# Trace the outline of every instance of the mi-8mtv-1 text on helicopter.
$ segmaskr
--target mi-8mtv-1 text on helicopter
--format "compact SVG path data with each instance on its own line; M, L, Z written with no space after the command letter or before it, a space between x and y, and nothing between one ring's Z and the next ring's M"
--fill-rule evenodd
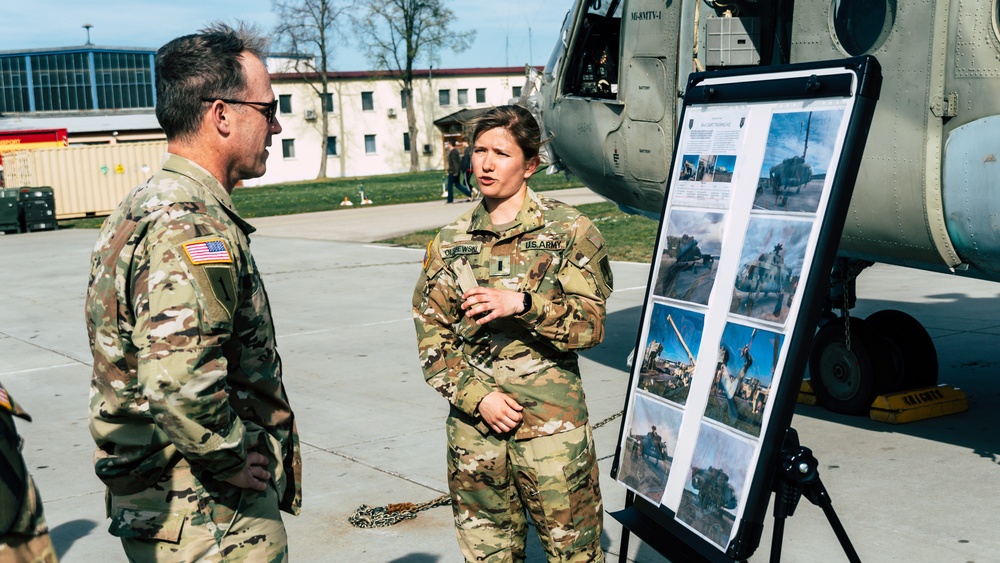
M833 309L853 306L854 279L874 261L1000 281L1000 130L1000 2L957 0L902 2L895 0L577 0L565 19L558 43L542 75L528 76L531 96L523 101L541 117L544 130L551 135L550 160L626 210L658 218L662 209L683 89L691 71L829 60L871 53L880 61L884 80L840 246L831 295ZM833 318L818 332L809 364L815 390L825 407L841 412L865 412L876 394L934 384L937 379L937 357L927 331L908 313L886 310L864 318ZM806 194L812 177L808 153L775 169L758 187L778 207ZM850 324L854 346L845 346L845 322Z

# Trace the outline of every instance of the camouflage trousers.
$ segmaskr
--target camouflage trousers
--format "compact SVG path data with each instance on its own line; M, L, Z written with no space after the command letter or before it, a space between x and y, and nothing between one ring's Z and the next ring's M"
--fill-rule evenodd
M129 561L134 563L159 562L181 563L200 562L252 562L275 563L288 561L287 538L280 514L277 492L272 483L262 492L241 489L207 477L200 479L183 460L155 486L133 495L109 495L109 511L112 521L110 533L120 538Z
M447 421L449 482L458 541L467 562L508 563L524 561L527 530L526 510L534 523L549 563L604 562L604 554L600 544L603 514L595 449L589 425L567 432L518 441L509 436L484 435L468 423L465 416L453 414Z
M0 536L0 563L58 563L58 557L51 541L48 526L44 517L42 500L32 477L28 474L27 495L18 518L15 522L12 529L5 535ZM7 486L6 482L0 486Z
M0 537L0 563L58 563L58 558L48 533L35 536L12 534Z

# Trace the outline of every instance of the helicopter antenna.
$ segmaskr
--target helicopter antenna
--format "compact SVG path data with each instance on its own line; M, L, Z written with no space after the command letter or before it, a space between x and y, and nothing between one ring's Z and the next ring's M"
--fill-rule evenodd
M805 142L802 157L804 161L806 154L808 147L809 138L812 112L810 112L807 120L806 129L806 133Z

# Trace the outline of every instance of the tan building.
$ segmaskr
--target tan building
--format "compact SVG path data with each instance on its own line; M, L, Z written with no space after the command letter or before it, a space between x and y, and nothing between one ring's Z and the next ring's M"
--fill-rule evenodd
M455 128L447 117L459 112L505 104L520 94L525 81L524 67L504 68L439 69L415 71L414 99L418 137L410 140L401 92L402 86L393 73L365 71L329 73L327 166L326 175L330 177L353 177L408 172L410 167L410 151L418 150L420 170L439 170L444 168L445 140ZM320 97L309 83L319 86L318 75L305 73L273 73L271 77L275 93L279 98L279 118L283 131L273 138L266 175L259 179L248 181L246 185L261 185L316 178L320 167L322 107Z

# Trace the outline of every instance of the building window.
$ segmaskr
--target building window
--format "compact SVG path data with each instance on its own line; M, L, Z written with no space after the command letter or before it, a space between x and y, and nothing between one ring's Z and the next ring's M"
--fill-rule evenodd
M0 57L0 113L26 112L30 109L29 100L29 91L27 87L26 57Z
M459 106L469 106L468 93L468 89L457 89L457 100Z
M280 113L283 115L292 113L291 95L283 94L279 96L279 105Z
M476 104L486 104L486 88L476 88Z
M373 92L361 92L362 102L362 107L363 111L374 111Z
M522 87L520 86L515 86L512 88L513 96L514 97L520 97L521 95Z
M445 89L443 90L439 90L439 106L448 106L451 104L450 99L450 90Z
M326 152L327 156L337 156L337 136L331 136L327 138L327 143Z
M97 105L98 109L116 109L153 107L153 88L151 58L146 54L106 52L93 52L94 76L96 81Z
M288 159L295 159L295 143L294 139L282 139L282 148L283 158Z
M405 110L407 107L407 98L406 91L404 88L400 93L401 104L401 108Z
M365 135L365 146L366 154L376 154L376 136L373 134L369 135Z
M331 93L321 94L325 106L325 110L328 114L334 112L334 106L333 97Z
M35 55L30 57L34 86L35 107L37 111L95 110L94 100L91 94L89 59L87 53L61 53L48 55Z
M403 140L404 152L409 152L411 149L410 137L408 132L404 132L403 135Z

